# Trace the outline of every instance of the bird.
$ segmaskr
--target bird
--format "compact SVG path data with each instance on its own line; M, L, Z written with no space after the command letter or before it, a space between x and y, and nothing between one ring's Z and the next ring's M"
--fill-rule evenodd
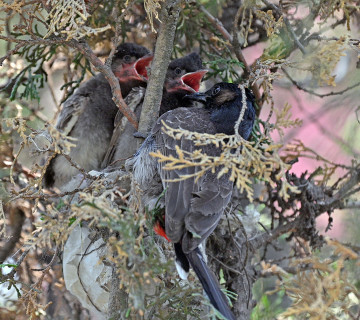
M214 172L208 170L198 180L193 176L184 180L175 180L184 175L194 175L199 169L189 167L172 170L164 170L162 163L148 153L160 151L163 155L177 157L176 147L190 153L200 149L210 156L217 156L221 155L221 149L212 144L199 147L192 141L182 137L178 140L168 135L162 130L165 124L173 128L187 130L194 132L210 134L223 133L231 136L235 133L234 127L242 109L242 92L236 84L222 82L215 85L205 93L195 93L185 96L183 102L184 106L164 113L157 121L151 132L134 156L126 162L127 169L133 173L133 178L142 191L142 198L145 206L151 211L156 205L164 208L164 216L157 218L154 227L155 232L173 243L176 257L176 266L180 276L184 279L192 266L212 305L227 319L232 320L236 319L229 306L225 296L222 292L215 276L207 265L202 248L205 240L213 232L230 200L233 189L233 182L229 181L230 173L225 174L218 178L219 168ZM246 89L246 109L239 127L238 132L244 140L249 140L255 119L254 97L250 90Z
M74 162L86 171L95 170L99 170L114 129L114 120L118 109L112 99L112 93L110 85L103 74L98 74L80 86L75 93L66 100L60 113L55 127L64 134L76 139L76 146L71 149L69 155ZM124 43L118 46L114 55L111 66L112 70L120 83L122 96L126 97L133 87L146 86L147 76L147 69L152 59L149 50L142 46L132 43ZM80 172L74 167L61 155L56 155L51 161L46 170L43 181L46 188L56 187L59 188L64 185Z
M171 61L168 67L163 88L163 95L159 111L159 116L168 111L180 107L184 96L198 91L200 87L202 79L207 72L203 67L201 57L194 52L182 57ZM102 163L104 168L109 167L109 171L122 165L119 159L126 159L132 156L136 150L137 144L134 142L133 135L137 133L134 127L128 123L124 126L121 122L123 118L122 114L118 112L115 121L115 129L107 152ZM142 109L144 90L136 88L128 95L126 101L129 107L132 107L139 120ZM113 162L115 166L108 166ZM138 96L142 93L142 97Z
M184 96L190 93L194 93L199 91L202 79L207 72L207 70L203 68L201 57L195 51L181 58L175 59L170 62L166 75L162 100L160 107L159 116L170 110L178 108L182 106L182 101Z

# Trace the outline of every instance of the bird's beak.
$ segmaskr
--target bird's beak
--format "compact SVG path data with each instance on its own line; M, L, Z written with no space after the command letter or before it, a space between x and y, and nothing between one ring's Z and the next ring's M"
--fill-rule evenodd
M145 78L147 81L148 79L148 74L147 69L152 61L153 59L153 55L147 55L137 60L134 65L135 71L136 72L138 76Z
M198 71L184 74L183 76L179 78L169 82L165 84L165 86L168 92L185 90L191 93L194 93L198 91L200 87L201 82L204 76L208 71L209 70L200 70Z
M209 97L210 96L205 93L201 93L198 92L191 94L185 96L184 99L185 99L198 102L205 103Z
M199 70L199 71L188 73L182 76L181 79L183 84L191 88L195 91L198 92L200 87L201 82L204 76L208 71L209 70Z
M150 64L153 59L153 56L148 55L141 58L140 58L133 63L127 64L123 64L120 69L121 70L115 71L115 75L116 75L120 82L127 82L132 80L136 80L146 82L148 79L147 68Z

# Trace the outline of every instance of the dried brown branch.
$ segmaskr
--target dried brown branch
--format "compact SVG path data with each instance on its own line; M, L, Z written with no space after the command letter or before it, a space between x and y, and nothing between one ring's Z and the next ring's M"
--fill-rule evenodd
M219 19L216 18L202 5L199 6L200 11L204 13L207 18L213 25L223 36L225 39L231 42L233 41L232 38L231 34L227 31ZM246 64L246 61L245 62Z
M86 172L86 171L73 161L69 155L65 154L61 154L71 165L72 166L78 170L79 170L82 175L88 179L93 180L97 178L93 176L92 176Z
M59 252L58 251L58 247L55 247L55 250L52 256L51 260L46 267L39 269L30 269L33 271L45 272L49 270L55 261L56 258Z

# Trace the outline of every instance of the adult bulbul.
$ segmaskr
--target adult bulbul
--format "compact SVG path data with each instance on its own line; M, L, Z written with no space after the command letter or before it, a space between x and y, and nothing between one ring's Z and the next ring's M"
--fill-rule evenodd
M195 93L187 96L188 103L184 102L185 108L178 108L165 113L159 118L150 134L133 158L127 161L127 167L133 171L134 178L142 190L144 204L151 210L157 204L164 207L166 213L155 224L155 231L174 243L177 268L180 275L189 272L190 265L194 270L213 306L227 319L232 320L236 319L229 306L226 297L222 292L215 276L207 265L199 247L214 230L231 198L233 187L233 182L229 180L230 172L218 177L221 167L214 171L207 171L198 178L193 177L201 168L192 166L184 167L173 170L163 170L163 163L148 154L159 151L162 155L177 157L176 147L190 154L199 150L210 156L221 156L222 149L213 144L208 144L204 146L196 146L194 142L185 138L175 139L162 131L163 123L173 128L208 134L222 133L233 136L235 124L239 117L241 110L245 107L242 103L242 92L237 85L229 83L219 83L204 93ZM255 119L254 96L246 89L246 109L239 127L239 134L245 139L249 139ZM194 107L188 107L189 101L197 101L202 105ZM191 176L184 180L177 180L184 175ZM164 197L160 196L164 191Z

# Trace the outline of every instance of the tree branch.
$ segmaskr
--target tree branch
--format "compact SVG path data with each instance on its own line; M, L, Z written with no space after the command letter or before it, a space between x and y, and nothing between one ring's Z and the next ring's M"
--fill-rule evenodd
M286 77L291 81L292 84L296 86L296 88L303 91L318 97L322 98L330 96L338 95L342 95L342 94L359 86L360 86L360 81L351 86L348 87L342 90L336 92L332 91L328 93L322 94L320 94L310 89L304 87L291 77L284 67L281 68Z
M113 46L107 59L106 60L105 64L109 67L111 68L111 65L113 57L116 51L116 49L120 43L121 35L122 24L121 23L122 21L128 13L132 5L135 1L136 0L131 0L126 6L122 13L120 15L119 8L119 4L115 5L112 15L115 16L115 34L113 39L112 40Z
M231 34L227 31L219 19L216 18L202 5L199 6L200 11L204 13L207 18L213 25L223 36L223 37L231 42L233 41L232 38Z
M143 134L147 135L155 123L158 117L163 91L163 86L173 47L173 43L175 35L176 26L180 11L180 0L168 0L162 4L161 19L162 23L160 29L157 41L149 79L145 95L139 122L138 131ZM109 302L108 317L114 319L121 319L121 313L126 309L128 296L126 292L120 288L120 281L114 266L113 268L111 279L110 297ZM142 143L141 138L138 143Z
M359 205L358 201L346 203L346 199L351 192L358 192L358 189L352 189L360 183L360 168L356 167L351 176L333 196L326 196L325 193L319 193L318 190L310 180L303 191L303 192L308 193L313 200L311 202L311 206L317 217L326 212L330 212L339 208L346 208L347 204L354 205ZM261 248L265 243L269 243L286 233L297 230L299 227L303 226L303 222L309 217L301 213L295 219L289 222L281 224L272 230L268 231L249 239L250 246L255 250ZM298 196L302 207L306 207L308 203L303 203L303 198L300 193Z
M305 48L299 40L296 35L288 19L284 16L282 11L279 7L272 3L267 0L262 0L263 3L270 7L275 11L281 16L282 16L286 27L290 33L296 45L304 55L307 53Z
M10 56L14 54L21 48L27 45L31 45L42 44L46 45L59 44L66 44L75 49L81 52L91 63L95 68L97 70L103 74L110 84L113 96L113 100L119 109L129 121L137 130L138 124L137 119L135 115L128 107L123 99L119 82L113 73L110 66L108 64L104 64L94 53L86 42L80 42L73 39L67 42L64 38L58 37L52 37L48 39L44 39L37 37L30 40L25 40L17 39L13 37L0 35L0 40L5 40L11 42L17 43L14 49L7 53L4 57L0 58L0 67L4 60L9 58Z
M113 100L117 106L120 110L133 126L137 129L138 127L138 123L135 115L128 107L123 99L121 92L120 86L119 82L113 73L110 67L105 64L96 56L87 43L81 42L81 43L75 40L70 40L68 44L72 47L80 51L91 63L96 69L103 74L110 84L113 96Z
M204 6L200 5L199 8L201 12L203 12L208 19L213 25L223 36L227 40L232 44L235 54L238 60L244 64L244 76L248 77L251 71L250 67L245 58L242 51L241 46L236 36L234 37L225 29L220 20L214 17ZM254 93L256 100L257 104L261 107L262 103L261 95L257 84L255 82L251 87ZM235 24L237 24L239 18L235 18L234 27L235 31ZM238 17L238 12L237 15Z
M39 44L49 45L58 44L63 44L67 41L65 39L61 38L55 39L57 38L45 39L39 38L28 40L17 39L13 37L0 35L0 40L4 40L8 42L9 43L14 42L12 43L16 43L16 46L11 50L6 53L6 55L0 58L0 66L2 66L3 62L7 59L8 59L13 55L17 53L22 47L29 45L33 46Z
M173 47L173 43L175 35L176 27L179 16L181 0L168 0L162 4L161 20L162 22L157 41L149 79L140 118L138 131L145 135L150 132L158 117L163 91L163 86Z
M357 168L354 172L350 177L347 182L343 184L343 186L339 189L337 193L333 195L330 200L324 205L327 206L332 205L336 203L344 201L344 197L350 192L353 187L359 185L360 181L360 168Z

